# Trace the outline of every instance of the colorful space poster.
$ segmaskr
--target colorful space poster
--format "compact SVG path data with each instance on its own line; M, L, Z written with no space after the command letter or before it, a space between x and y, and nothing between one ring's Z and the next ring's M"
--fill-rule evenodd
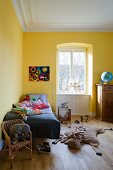
M50 71L49 66L30 66L29 69L29 81L48 81L50 76Z

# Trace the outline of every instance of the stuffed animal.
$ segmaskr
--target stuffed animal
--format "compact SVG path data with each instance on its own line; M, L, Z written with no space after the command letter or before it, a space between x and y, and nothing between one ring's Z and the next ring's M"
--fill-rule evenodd
M103 133L105 130L102 128L91 126L92 127L88 126L80 126L78 127L77 127L71 131L65 133L65 135L61 136L61 143L65 143L66 144L71 148L76 149L74 148L79 148L80 150L81 146L81 143L86 143L96 147L99 145L99 142L96 136L97 136L97 134Z
M30 138L30 128L28 124L17 124L13 125L10 129L10 135L12 143L22 142L26 140L29 140Z

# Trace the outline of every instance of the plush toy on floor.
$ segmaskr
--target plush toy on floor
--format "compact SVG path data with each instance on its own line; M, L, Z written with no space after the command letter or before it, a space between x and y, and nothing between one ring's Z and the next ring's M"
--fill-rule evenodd
M81 118L81 122L87 122L89 120L89 116L88 115L84 115L79 118Z

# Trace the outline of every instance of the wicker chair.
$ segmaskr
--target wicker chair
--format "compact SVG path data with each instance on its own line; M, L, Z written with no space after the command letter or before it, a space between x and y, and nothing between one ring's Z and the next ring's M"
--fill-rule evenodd
M10 135L10 129L13 125L18 124L26 124L20 119L16 119L14 120L10 120L2 122L1 127L4 134L5 139L5 143L4 150L8 145L9 157L11 161L11 168L13 168L13 158L15 157L16 153L19 149L24 148L24 147L30 151L31 155L31 160L32 158L32 134L30 130L30 138L31 139L20 142L14 143L12 145L11 139L9 133Z

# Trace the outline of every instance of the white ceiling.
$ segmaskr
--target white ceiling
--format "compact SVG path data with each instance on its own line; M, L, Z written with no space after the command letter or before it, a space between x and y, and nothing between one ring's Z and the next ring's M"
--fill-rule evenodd
M112 31L113 33L113 0L12 0L15 9L21 25L23 29L23 31L29 32L30 31L36 32L51 31Z

